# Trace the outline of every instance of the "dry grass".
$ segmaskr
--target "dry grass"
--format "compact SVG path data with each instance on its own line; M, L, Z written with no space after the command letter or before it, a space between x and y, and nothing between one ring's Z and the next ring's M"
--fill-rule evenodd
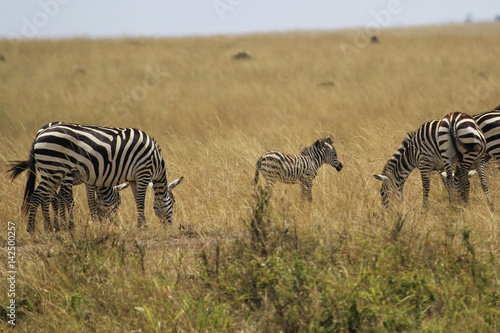
M498 331L500 232L498 211L490 213L477 179L473 180L470 208L449 211L446 192L436 177L432 183L429 212L421 212L421 187L418 171L412 174L405 188L406 201L398 212L383 213L380 203L379 184L371 175L379 172L408 131L413 130L426 120L439 118L453 109L475 114L496 107L500 81L498 24L386 30L379 35L380 43L367 45L348 58L342 52L340 45L355 45L355 34L350 31L278 34L232 37L165 39L36 41L17 43L0 40L0 51L7 61L0 63L0 158L4 172L8 161L25 159L36 131L51 120L139 128L153 136L162 148L167 165L169 181L184 175L186 180L177 188L173 227L163 229L153 214L151 193L147 199L148 229L138 229L132 193L125 192L117 220L107 225L91 223L82 187L76 193L76 231L53 234L44 231L40 212L35 235L26 233L26 219L20 212L25 177L11 183L3 172L0 184L0 220L16 222L18 327L22 331L287 331ZM256 159L269 148L294 153L319 138L333 135L343 171L323 166L313 186L314 205L301 204L298 186L277 185L266 216L274 223L269 232L282 242L262 257L252 253L250 237L256 204L252 183ZM427 286L433 296L420 308L409 298L392 299L389 291L393 279L413 281L407 285ZM250 302L243 282L253 271L243 263L274 268L262 274ZM303 288L286 289L288 267L299 267L306 266ZM493 202L500 207L500 186L496 164L487 167ZM7 305L7 283L1 283L0 303ZM243 50L252 58L237 61L231 57ZM2 253L6 253L7 231L0 232ZM258 284L273 275L279 283ZM281 290L285 296L297 293L291 300L276 296ZM415 318L400 310L422 313ZM427 289L411 289L425 295ZM412 293L400 286L402 295ZM0 265L6 271L5 259Z

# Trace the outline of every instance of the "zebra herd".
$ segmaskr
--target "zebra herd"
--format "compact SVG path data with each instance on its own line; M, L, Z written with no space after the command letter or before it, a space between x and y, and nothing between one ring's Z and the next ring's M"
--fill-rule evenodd
M138 215L137 220L138 226L145 225L144 204L146 191L149 185L155 190L154 211L161 222L171 224L174 199L172 190L183 181L183 176L170 183L167 182L165 164L160 148L156 142L143 131L131 128L122 128L82 125L62 122L55 122L46 125L38 131L32 145L28 160L13 162L8 172L12 181L27 169L28 173L22 209L28 216L28 232L34 232L37 207L41 204L45 228L49 230L59 230L59 218L65 219L68 210L69 228L73 227L73 209L74 203L72 187L79 184L86 184L88 201L93 219L109 216L115 213L120 203L120 190L130 186L136 202ZM457 189L463 202L468 202L469 186L468 173L476 168L489 204L493 208L485 176L485 164L491 157L500 161L500 106L494 110L472 116L459 112L450 113L440 120L429 121L407 136L383 168L382 174L374 175L382 184L380 191L383 206L388 206L390 197L395 196L403 200L403 189L406 179L415 168L420 170L423 188L423 206L427 209L432 171L444 171L445 177L444 182L450 198L450 204L454 204L454 194ZM286 154L275 150L266 152L257 161L254 184L258 184L260 172L266 181L266 189L270 192L277 181L287 184L301 184L303 197L312 202L312 185L319 168L324 164L329 164L340 172L342 168L331 138L319 139L297 155ZM54 211L54 226L50 218L50 204ZM40 175L40 181L35 190L37 170Z

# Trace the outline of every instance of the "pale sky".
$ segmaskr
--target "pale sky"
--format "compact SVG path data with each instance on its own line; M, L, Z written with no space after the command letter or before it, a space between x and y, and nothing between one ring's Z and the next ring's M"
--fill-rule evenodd
M493 21L496 16L500 16L500 0L358 0L350 1L342 0L152 0L35 0L0 0L0 38L58 38L89 37L93 38L147 36L153 37L251 33L259 32L299 30L331 30L356 27L374 26L379 28L405 26L454 23L464 22L468 17L472 22Z

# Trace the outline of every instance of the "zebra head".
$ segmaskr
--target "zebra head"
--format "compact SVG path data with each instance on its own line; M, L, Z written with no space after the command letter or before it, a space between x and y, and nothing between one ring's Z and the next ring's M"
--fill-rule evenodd
M404 199L404 195L402 183L398 185L394 180L393 177L389 177L385 175L374 175L375 179L382 181L382 185L380 191L382 201L382 205L388 209L389 203L389 199L394 196L402 202Z
M99 215L105 217L109 217L117 212L118 208L121 203L121 197L119 192L129 187L129 183L124 183L111 187L101 187L96 190L96 202L98 209Z
M175 202L175 198L172 191L175 187L181 183L184 177L181 177L168 184L166 187L155 184L153 187L151 182L150 185L154 188L155 192L154 207L154 211L156 215L162 223L166 224L167 222L170 224L172 223L172 219L173 205Z
M324 162L329 164L333 167L338 171L340 172L342 168L342 164L338 159L336 151L333 145L333 140L329 137L327 138L316 141L315 146L324 152Z

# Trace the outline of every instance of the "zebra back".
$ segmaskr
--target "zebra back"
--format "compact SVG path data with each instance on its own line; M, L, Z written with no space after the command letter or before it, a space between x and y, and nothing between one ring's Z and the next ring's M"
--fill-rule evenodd
M477 114L472 116L482 131L486 141L486 160L492 157L499 161L500 161L500 105L494 110Z

